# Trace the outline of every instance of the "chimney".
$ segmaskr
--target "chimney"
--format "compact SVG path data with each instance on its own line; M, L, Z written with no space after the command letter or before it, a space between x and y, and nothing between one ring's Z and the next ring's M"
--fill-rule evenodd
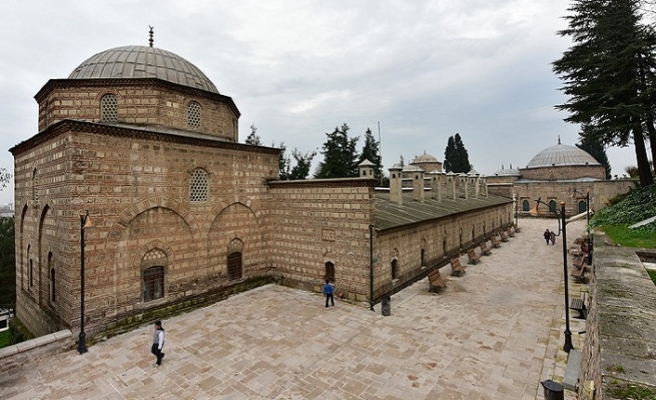
M487 177L485 175L481 175L480 178L481 188L482 196L487 197L488 195L487 181Z
M413 173L413 195L415 200L422 203L424 202L424 170L418 167L417 167Z
M375 165L367 159L365 159L358 165L359 169L359 174L360 178L363 178L374 179L374 169Z
M451 199L454 200L456 199L456 176L457 175L452 172L448 172L446 175L446 182L447 190L446 197Z
M478 199L480 195L480 175L475 175L475 197L476 198Z
M400 205L402 204L402 180L401 173L402 169L399 165L395 165L389 168L390 184L390 200Z
M442 182L444 174L436 170L428 174L431 179L431 198L441 202L442 195L441 190Z
M468 198L468 178L466 174L462 173L461 172L458 176L458 183L460 187L458 192L463 192L465 200L469 199Z

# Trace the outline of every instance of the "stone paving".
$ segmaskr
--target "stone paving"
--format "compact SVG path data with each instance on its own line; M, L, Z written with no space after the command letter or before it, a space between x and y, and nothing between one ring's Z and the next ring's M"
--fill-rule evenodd
M559 236L555 246L547 246L541 236L544 229L558 230L556 220L521 219L521 231L460 277L451 277L446 289L436 294L429 293L427 280L423 280L392 296L392 316L381 316L379 304L374 313L364 306L340 302L327 310L320 295L290 288L268 285L201 309L163 321L167 336L163 365L157 368L149 351L153 328L149 325L92 346L84 356L71 351L31 363L0 374L0 399L431 399L543 399L541 381L547 379L562 380L567 354L562 352L564 321L562 246ZM585 221L577 221L567 225L569 242L584 232ZM581 349L582 338L578 320L571 319L574 347ZM570 284L570 296L577 296L581 285ZM574 393L566 391L565 399L575 399Z

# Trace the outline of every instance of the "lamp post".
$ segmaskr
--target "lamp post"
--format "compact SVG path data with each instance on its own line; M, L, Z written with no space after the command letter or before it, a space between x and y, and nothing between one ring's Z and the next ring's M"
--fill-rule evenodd
M374 225L370 223L369 227L370 251L370 310L375 312L374 307L374 270L373 263L374 265L373 258L373 235Z
M80 245L81 249L80 268L80 280L81 278L80 287L80 307L81 313L80 326L80 330L77 350L80 355L88 351L86 344L86 336L84 328L85 314L85 298L84 300L85 292L85 229L92 226L89 217L89 211L87 210L85 214L80 214Z
M572 342L572 334L570 329L569 314L569 296L568 285L569 281L568 277L567 254L566 229L565 201L560 201L561 208L559 213L557 209L548 208L559 218L559 236L562 231L562 242L563 264L563 271L565 299L565 311L566 327L564 332L565 338L565 342L563 348L564 351L568 353L574 348ZM536 200L536 206L530 211L531 215L537 216L539 213L538 208L540 204L549 205L541 201L541 197Z

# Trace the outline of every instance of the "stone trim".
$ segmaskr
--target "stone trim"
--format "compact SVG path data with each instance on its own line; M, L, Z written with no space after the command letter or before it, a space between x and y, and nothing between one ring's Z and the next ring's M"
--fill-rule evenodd
M169 133L130 128L125 126L117 126L98 123L66 119L51 125L43 131L9 149L9 150L15 157L19 154L63 134L74 132L78 133L99 134L157 141L163 143L169 143L186 144L204 147L220 148L224 149L266 153L279 155L280 149L260 146L255 146L211 138L204 139L204 138L184 136L173 133ZM192 134L197 134L197 132L188 131Z

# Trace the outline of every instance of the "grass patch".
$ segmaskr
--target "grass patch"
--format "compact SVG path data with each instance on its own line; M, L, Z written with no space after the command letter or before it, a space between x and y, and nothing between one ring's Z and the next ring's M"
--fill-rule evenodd
M647 268L647 273L648 273L653 283L656 285L656 270L648 269Z
M611 381L611 385L609 389L610 394L616 398L622 399L645 400L656 400L656 388L644 385L627 383L621 384L616 381Z
M5 330L7 331L0 332L0 348L2 348L10 345L10 334L9 330Z
M611 240L615 243L625 247L656 248L656 236L653 231L633 229L629 229L627 225L607 225L601 227L601 228Z

